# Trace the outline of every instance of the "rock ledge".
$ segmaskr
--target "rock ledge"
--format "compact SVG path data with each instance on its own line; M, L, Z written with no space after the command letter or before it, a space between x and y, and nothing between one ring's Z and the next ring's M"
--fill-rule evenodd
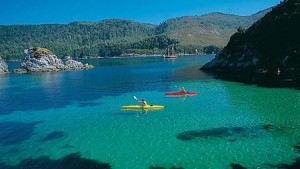
M24 52L25 57L25 61L21 63L21 67L13 70L13 73L23 74L24 73L45 72L54 72L68 70L78 70L89 69L93 68L93 66L88 64L82 64L81 62L77 61L71 59L71 57L66 57L65 63L55 55L49 50L45 48L34 47L34 48L25 49Z

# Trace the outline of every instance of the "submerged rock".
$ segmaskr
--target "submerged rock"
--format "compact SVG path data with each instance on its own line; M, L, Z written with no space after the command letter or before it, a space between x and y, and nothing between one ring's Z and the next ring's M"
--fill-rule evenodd
M24 51L25 57L25 61L21 63L21 67L18 69L16 69L12 72L17 73L22 73L43 72L50 72L57 71L72 70L89 69L94 67L91 65L86 64L82 64L81 62L76 61L69 58L65 63L55 55L49 50L45 48L41 48L35 47L33 48L25 49Z
M58 148L62 149L66 149L75 148L75 147L69 144L66 144Z
M0 74L8 74L9 73L7 64L5 64L7 63L3 61L0 55Z
M298 150L300 153L300 143L298 143L298 144L293 147Z
M73 153L59 159L50 159L50 157L46 156L38 157L40 158L34 159L30 158L22 160L19 164L15 166L11 166L0 162L0 168L3 169L55 169L110 169L112 168L110 164L105 162L101 162L96 160L82 157L80 153Z
M300 167L300 157L297 157L292 164L288 164L284 163L274 165L272 164L268 165L273 168L288 169L299 169Z
M43 142L49 141L57 139L62 138L65 136L65 133L60 131L56 131L49 133L47 136L40 140Z
M166 169L166 168L159 166L150 166L149 169ZM185 169L182 167L174 167L174 166L169 169Z
M247 168L239 164L233 163L230 164L230 165L232 169L245 169Z
M0 146L5 146L18 145L31 138L34 134L35 129L36 125L42 123L41 121L34 122L30 123L17 122L13 121L9 121L7 122L0 122Z
M261 132L263 130L270 130L275 128L274 126L270 125L262 125L264 126L246 127L222 127L209 129L203 130L193 130L180 133L177 136L178 139L186 141L191 140L203 138L230 138L233 136L250 137L248 136L256 137L260 131ZM229 140L232 142L236 142L236 138L234 138Z

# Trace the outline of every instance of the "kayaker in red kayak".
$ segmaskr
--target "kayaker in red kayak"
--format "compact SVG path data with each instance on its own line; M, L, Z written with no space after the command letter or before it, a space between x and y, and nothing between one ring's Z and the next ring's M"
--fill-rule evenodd
M175 91L173 92L166 92L165 95L175 96L182 95L195 95L199 93L197 92L190 92L186 91L184 87L178 88L180 91L176 92Z
M180 89L182 93L186 93L186 91L184 87L183 87Z

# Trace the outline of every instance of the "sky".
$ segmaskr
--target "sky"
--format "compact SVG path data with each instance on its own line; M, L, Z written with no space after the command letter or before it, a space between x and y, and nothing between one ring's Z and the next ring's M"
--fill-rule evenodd
M82 21L97 22L106 19L118 18L131 20L145 23L158 24L168 19L177 17L201 15L213 12L220 12L228 14L234 14L244 16L250 15L262 10L277 5L282 0L0 0L0 25L31 24L65 24L76 21Z

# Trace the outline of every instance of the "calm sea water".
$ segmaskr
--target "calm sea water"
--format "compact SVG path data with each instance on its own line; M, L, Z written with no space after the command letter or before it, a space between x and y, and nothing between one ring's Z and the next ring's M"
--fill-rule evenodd
M22 75L12 74L0 77L0 168L10 168L28 166L29 159L31 168L40 168L58 162L73 153L79 153L82 159L91 159L108 164L114 169L146 169L152 166L158 166L166 168L177 167L188 169L204 169L208 168L217 169L229 169L239 165L249 168L278 168L291 165L300 154L296 148L300 140L300 91L286 88L265 88L233 82L228 82L217 79L199 70L202 65L211 60L214 56L189 56L168 60L158 57L90 60L83 61L94 64L95 68L91 70ZM165 105L166 109L145 111L121 110L119 106L137 104L133 97L145 98L149 104ZM182 85L189 91L198 91L200 95L183 97L165 97L164 92L177 91ZM9 63L10 68L17 67L16 63Z

